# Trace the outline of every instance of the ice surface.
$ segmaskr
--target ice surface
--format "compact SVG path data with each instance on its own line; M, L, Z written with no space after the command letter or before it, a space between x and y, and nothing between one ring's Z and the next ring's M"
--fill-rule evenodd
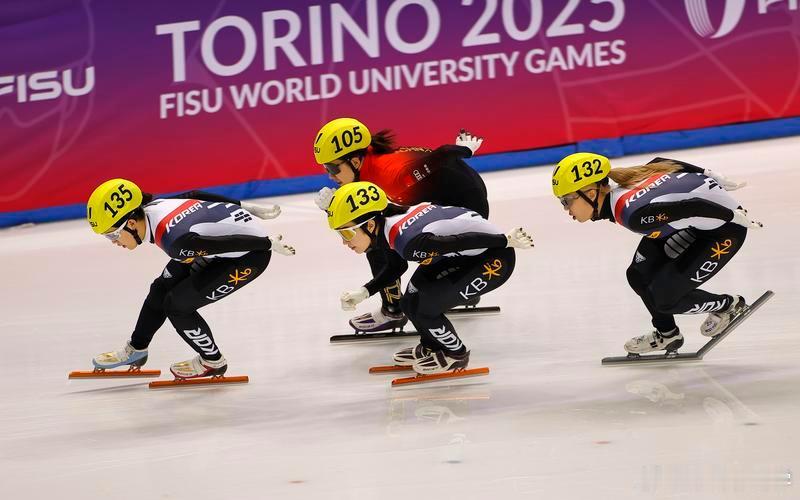
M699 363L676 366L601 367L601 357L621 354L624 341L649 329L648 315L624 279L638 236L605 222L581 225L571 220L550 193L548 167L486 174L494 222L505 228L523 225L534 234L536 249L519 253L515 274L505 286L484 298L483 305L501 305L501 315L455 320L456 327L472 351L472 366L490 366L492 374L453 385L389 389L390 376L368 376L367 367L384 363L409 340L367 345L329 345L330 334L346 333L349 314L339 310L339 293L363 285L369 273L365 258L352 254L328 228L310 194L272 199L283 206L284 215L267 224L299 249L296 258L275 255L266 273L246 289L202 310L234 374L250 375L250 384L200 389L149 391L144 380L66 380L68 371L89 369L92 355L121 347L130 333L149 284L168 260L154 245L127 252L94 235L83 220L1 230L3 375L0 379L0 482L3 499L247 499L251 498L402 499L603 499L607 498L724 499L800 498L790 474L800 470L800 397L800 336L798 330L800 137L658 154L688 161L750 183L734 195L766 228L751 232L742 251L706 288L712 291L741 293L752 300L768 288L777 295ZM151 346L148 368L161 368L194 355L166 323ZM678 320L687 338L685 352L705 343L697 330L701 316ZM644 163L655 154L615 160L617 167ZM376 303L374 298L358 310L368 312Z

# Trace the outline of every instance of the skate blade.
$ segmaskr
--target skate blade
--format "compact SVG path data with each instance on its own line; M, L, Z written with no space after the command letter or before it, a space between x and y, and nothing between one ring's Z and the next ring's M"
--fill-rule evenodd
M734 319L721 333L707 341L697 352L691 353L675 353L648 355L633 355L603 358L601 363L603 365L643 364L685 362L692 362L701 361L705 355L715 346L731 333L752 314L771 298L774 294L772 290L767 290L754 302L746 307L748 308Z
M447 379L457 379L478 376L488 375L490 371L488 367L480 367L482 368L477 368L437 374L425 375L417 375L413 377L401 378L392 380L392 387L432 382Z
M366 333L368 332L330 336L330 343L341 343L379 341L391 340L396 338L419 337L419 333L415 331L409 331L402 330L398 331L389 331Z
M175 387L196 386L240 383L249 383L249 376L230 376L226 377L222 377L207 377L188 379L176 379L168 381L154 381L149 384L150 389Z
M676 353L672 354L630 355L626 356L610 357L602 358L601 365L641 364L673 363L676 362L694 362L701 361L703 358L696 353Z
M501 308L498 306L460 306L446 311L445 315L466 316L478 315L493 314L501 313Z
M93 378L97 379L106 378L125 378L148 377L159 377L161 374L161 370L146 370L136 369L134 370L104 370L82 371L73 371L69 373L68 378L71 379L80 379Z
M390 365L385 366L374 366L369 368L369 374L376 374L391 373L412 371L413 370L412 366Z

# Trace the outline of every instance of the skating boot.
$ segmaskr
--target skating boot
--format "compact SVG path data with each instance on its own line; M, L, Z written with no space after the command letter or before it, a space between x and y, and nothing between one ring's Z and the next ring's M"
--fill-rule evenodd
M415 372L421 375L429 375L438 374L463 370L468 366L470 351L467 351L463 354L457 355L451 352L440 351L432 351L425 357L417 360L413 363L412 367Z
M624 347L627 352L635 354L640 354L660 350L675 351L683 345L683 337L678 328L668 332L662 332L655 330L647 334L630 339L625 343Z
M173 364L170 368L170 370L177 380L191 379L203 377L218 377L223 375L227 369L227 362L224 357L214 361L202 359L199 355L193 358L193 359Z
M393 359L396 366L411 366L417 361L430 355L431 351L428 347L424 347L421 343L416 346L403 349L394 354Z
M142 367L146 362L148 357L148 353L147 349L141 350L134 349L128 341L122 350L103 353L97 356L93 360L93 364L96 369L101 370L111 369L123 366Z
M408 318L401 312L396 314L390 313L381 308L371 313L367 313L353 318L348 322L357 332L376 332L402 328L408 322Z
M743 297L735 295L731 304L726 310L710 313L701 326L701 334L708 337L713 337L723 332L734 318L744 311L747 305Z

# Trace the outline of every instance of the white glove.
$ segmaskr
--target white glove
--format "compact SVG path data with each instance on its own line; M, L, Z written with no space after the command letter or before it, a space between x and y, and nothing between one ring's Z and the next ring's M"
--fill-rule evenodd
M507 247L510 247L522 249L529 249L534 246L531 235L530 237L523 228L515 228L506 234L507 242Z
M723 189L727 191L731 191L739 189L747 185L746 181L739 182L731 179L729 179L722 175L714 172L708 169L703 172L705 176L706 176L712 179L718 183Z
M295 255L296 251L293 247L288 245L282 241L282 235L278 235L275 237L268 237L271 243L271 250L282 255L287 256L291 256Z
M321 210L326 211L329 207L336 190L329 187L323 187L317 194L315 198L315 203Z
M241 202L241 207L256 216L264 220L273 219L279 216L281 212L281 208L277 205L263 206L246 202Z
M753 220L747 215L747 211L743 209L735 209L733 218L731 222L750 229L758 229L763 228L763 223Z
M466 147L470 149L473 155L480 147L484 139L473 135L465 130L466 129L462 129L456 139L455 143L456 145Z
M362 287L357 290L344 292L340 298L342 309L346 311L353 311L359 303L365 300L369 297L369 291L364 287Z

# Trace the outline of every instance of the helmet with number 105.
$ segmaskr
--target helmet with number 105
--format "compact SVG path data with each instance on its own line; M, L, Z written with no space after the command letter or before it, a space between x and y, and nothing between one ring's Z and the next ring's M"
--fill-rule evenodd
M339 118L329 122L320 129L314 142L314 153L317 164L325 164L351 153L369 147L372 138L368 128L358 120L351 118Z
M329 227L335 230L340 229L345 224L355 221L365 215L380 212L387 208L388 200L384 191L375 184L368 182L352 182L337 189L327 211Z
M94 232L100 234L106 233L114 227L120 221L125 219L128 215L142 204L143 198L141 189L133 182L125 179L118 178L105 181L92 192L87 204L87 219Z
M602 181L607 178L610 168L610 162L608 158L599 154L582 152L572 154L562 159L555 168L552 175L552 187L554 195L559 198L578 191L589 185Z

